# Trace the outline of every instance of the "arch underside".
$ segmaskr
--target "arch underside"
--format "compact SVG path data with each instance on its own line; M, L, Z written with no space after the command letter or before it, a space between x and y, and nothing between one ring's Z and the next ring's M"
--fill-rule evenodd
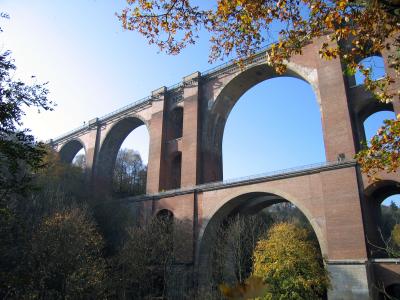
M112 180L113 172L118 152L122 144L127 136L134 130L138 127L146 124L142 120L136 117L128 117L121 120L112 127L107 134L100 148L97 165L96 175L98 180L100 180L106 184L111 184Z
M207 286L211 268L210 263L210 255L217 228L228 218L237 214L246 215L253 215L272 205L279 203L288 202L294 204L304 215L313 229L317 237L322 254L325 255L327 250L325 246L322 230L318 224L315 221L307 209L301 205L296 205L298 201L290 201L288 197L277 195L276 193L262 192L257 191L239 195L227 201L214 213L210 219L205 221L205 224L200 232L200 242L199 244L197 265L199 286Z
M72 163L73 160L76 155L81 149L85 149L83 143L80 141L76 139L69 141L63 146L59 152L60 158L62 162L67 163Z

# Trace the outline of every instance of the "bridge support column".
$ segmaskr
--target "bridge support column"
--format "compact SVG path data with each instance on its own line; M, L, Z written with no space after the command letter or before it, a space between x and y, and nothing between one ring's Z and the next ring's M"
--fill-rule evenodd
M164 116L164 105L165 101L166 87L162 87L152 92L153 101L152 108L152 115L149 127L150 135L150 141L148 165L147 176L147 187L146 194L154 194L159 192L162 185L164 169L163 162L163 156L165 135ZM145 218L152 214L153 205L152 201L146 201L144 205L144 212Z
M325 148L327 161L334 161L338 158L339 154L344 154L346 158L352 158L355 153L355 141L350 116L342 66L340 59L335 59L328 61L321 59L318 62L318 81L321 104L321 109Z
M98 118L96 118L89 121L89 125L90 131L88 135L88 144L86 150L86 158L85 156L86 162L87 174L89 181L93 182L94 180L96 169L96 164L100 141L101 127L99 123L98 122Z
M200 128L199 130L200 123L199 84L200 72L196 72L183 78L184 88L183 98L184 98L183 134L182 139L182 159L181 182L181 187L188 187L198 185L199 177L199 136Z
M368 272L366 264L368 259L367 254L367 247L361 208L359 189L357 179L356 168L345 168L321 173L324 203L327 250L326 256L331 280L332 288L328 292L328 299L342 299L351 300L370 299L370 295L368 277Z

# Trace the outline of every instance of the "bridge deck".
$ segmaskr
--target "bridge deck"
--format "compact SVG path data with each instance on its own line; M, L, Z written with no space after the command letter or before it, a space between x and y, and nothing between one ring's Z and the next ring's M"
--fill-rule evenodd
M353 160L325 162L285 169L259 174L243 177L221 181L208 183L190 187L171 190L160 192L155 194L151 194L136 196L121 198L120 201L137 202L152 200L156 200L168 197L196 192L208 191L252 184L263 182L283 179L293 177L308 175L325 171L351 167L354 167L358 164Z

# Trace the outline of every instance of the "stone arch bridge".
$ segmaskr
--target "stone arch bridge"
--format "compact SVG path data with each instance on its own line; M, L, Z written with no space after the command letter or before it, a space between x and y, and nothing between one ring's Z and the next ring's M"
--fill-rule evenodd
M226 121L231 110L240 97L250 88L260 82L278 76L265 62L266 49L246 61L244 68L239 68L233 61L203 73L196 72L183 78L182 82L169 88L163 87L153 91L151 95L105 116L91 120L87 124L51 141L63 161L70 162L81 148L85 148L87 169L90 179L103 187L109 187L117 153L125 137L138 126L145 125L149 132L150 140L147 185L147 195L125 199L143 204L143 215L149 216L167 208L175 218L189 220L190 232L184 239L179 265L186 270L181 278L183 287L189 281L200 287L207 277L208 251L213 229L229 215L236 211L250 211L259 210L277 202L289 201L297 206L309 220L316 234L332 280L332 288L328 293L328 299L369 299L378 297L374 286L381 284L387 287L400 283L400 265L397 260L379 259L372 256L368 241L376 239L380 202L386 197L400 192L399 176L383 174L381 182L371 183L361 174L357 165L352 159L365 137L363 122L369 115L382 110L390 110L400 114L400 103L386 104L379 103L361 86L356 86L354 78L343 75L344 67L339 59L328 61L320 59L318 51L324 39L322 38L304 48L303 54L292 58L284 75L298 78L307 82L313 87L320 109L327 163L228 182L222 181L222 138ZM382 53L382 57L387 61L388 53Z

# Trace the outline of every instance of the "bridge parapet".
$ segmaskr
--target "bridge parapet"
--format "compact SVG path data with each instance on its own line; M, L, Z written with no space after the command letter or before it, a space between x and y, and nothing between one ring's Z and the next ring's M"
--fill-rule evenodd
M347 160L341 161L328 162L323 162L274 171L248 176L201 184L194 186L164 191L156 193L122 198L120 201L134 202L138 202L161 199L167 197L174 197L174 196L192 193L195 191L199 192L204 191L209 191L258 183L300 176L309 175L326 171L344 168L355 167L357 164L355 160Z

